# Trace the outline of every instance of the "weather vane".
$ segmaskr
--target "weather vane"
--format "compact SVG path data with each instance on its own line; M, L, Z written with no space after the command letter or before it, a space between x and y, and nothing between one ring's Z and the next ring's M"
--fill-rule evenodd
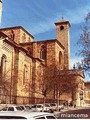
M64 17L62 15L62 21Z
M62 14L62 16L62 21L64 18Z
M62 13L62 15L62 21L64 18Z

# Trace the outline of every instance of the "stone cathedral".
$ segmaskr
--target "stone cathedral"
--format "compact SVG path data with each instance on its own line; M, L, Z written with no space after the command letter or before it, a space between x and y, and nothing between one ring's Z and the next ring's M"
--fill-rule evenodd
M80 69L76 70L77 69L70 70L70 36L69 38L70 32L69 34L70 25L69 21L63 20L59 20L61 21L55 22L56 33L56 37L55 39L45 40L36 41L34 40L34 36L32 35L26 30L21 26L9 27L0 29L0 85L0 103L8 103L23 104L42 103L43 99L43 95L39 93L41 86L42 79L42 75L45 71L44 72L44 68L47 68L48 66L55 65L59 66L59 70L64 71L64 70L68 70L68 71L71 75L76 76L75 79L79 81L77 92L76 92L74 101L78 107L79 106L84 105L84 75L83 70ZM68 100L66 101L70 102L72 98L70 95L66 94L62 96L62 101ZM55 102L53 96L47 96L47 102ZM32 85L34 90L34 91L38 91L33 93L32 89ZM2 1L0 1L1 3L2 5Z

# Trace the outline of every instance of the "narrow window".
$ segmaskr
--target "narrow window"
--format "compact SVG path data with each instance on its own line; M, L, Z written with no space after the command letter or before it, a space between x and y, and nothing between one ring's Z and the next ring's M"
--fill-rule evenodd
M46 60L46 47L44 45L41 47L40 54L40 59L45 60Z
M59 65L63 64L62 63L62 52L60 50L59 55Z
M3 83L4 83L7 78L6 77L6 66L7 58L5 54L3 54L1 58L1 62L0 71L0 83L1 81L0 88L0 99L2 103L5 103L6 99L6 96L3 95L7 94L7 92L6 87L4 85ZM3 88L5 87L6 88L5 89Z
M23 73L23 84L25 84L27 77L27 65L25 63Z
M6 66L7 58L5 54L4 54L1 59L1 74L4 78L6 71Z

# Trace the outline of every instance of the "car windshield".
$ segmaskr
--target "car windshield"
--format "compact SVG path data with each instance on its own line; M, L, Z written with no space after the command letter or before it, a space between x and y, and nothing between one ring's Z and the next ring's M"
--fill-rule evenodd
M24 107L28 110L32 109L28 106L26 106Z
M22 108L20 107L16 107L16 109L22 111Z
M37 105L38 108L41 108L43 106L41 105Z
M0 110L1 111L7 111L7 107L4 107L4 108Z
M21 106L19 107L23 110L25 110L23 106Z
M46 116L48 120L49 119L57 119L53 116Z
M36 105L34 105L30 108L36 108Z
M48 104L44 106L46 107L51 107L48 105Z
M49 104L52 106L56 106L56 104L52 103L53 104Z

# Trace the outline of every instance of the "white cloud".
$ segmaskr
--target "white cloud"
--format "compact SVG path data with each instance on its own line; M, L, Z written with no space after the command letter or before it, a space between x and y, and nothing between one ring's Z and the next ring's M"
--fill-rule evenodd
M69 11L68 9L66 15L66 16L69 20L71 24L77 24L83 22L86 15L90 10L90 4L86 5L88 6L84 6L75 10Z
M65 9L63 12L63 13L65 17L65 19L69 20L71 24L77 24L83 22L84 20L85 15L90 11L90 3L86 6L84 6L80 8L71 10L69 9ZM41 33L43 33L50 30L54 28L54 22L59 21L59 19L61 15L61 10L59 13L55 13L55 15L54 16L50 18L46 17L45 20L46 21L40 21L35 24L37 25L33 25L32 31L31 29L33 35Z

